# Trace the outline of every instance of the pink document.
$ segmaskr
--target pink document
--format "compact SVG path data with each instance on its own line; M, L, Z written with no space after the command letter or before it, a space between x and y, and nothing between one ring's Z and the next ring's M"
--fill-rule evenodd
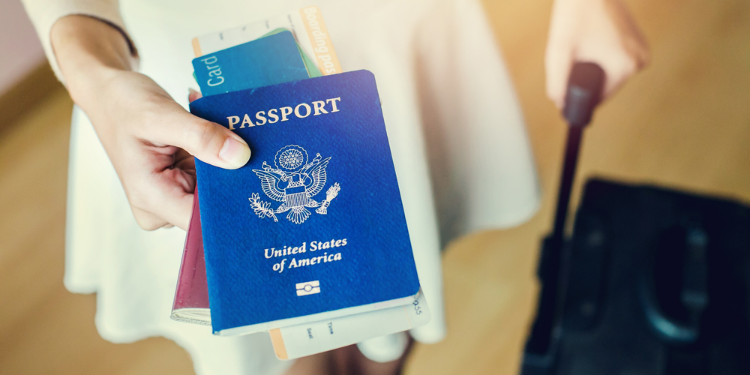
M204 254L198 196L196 187L194 198L192 214L185 242L183 256L178 279L171 317L174 320L200 324L210 324L210 315Z

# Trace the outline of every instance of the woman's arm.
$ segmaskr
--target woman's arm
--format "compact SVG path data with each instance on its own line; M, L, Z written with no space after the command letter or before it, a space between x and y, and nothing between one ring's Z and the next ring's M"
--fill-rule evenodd
M53 26L50 35L53 50L71 97L88 115L121 181L138 224L148 230L174 225L187 229L191 212L195 179L193 155L210 164L227 169L239 168L247 162L250 156L249 147L240 137L220 125L198 118L187 112L150 78L132 70L134 60L127 41L117 29L102 21L86 16L71 15L61 18Z
M132 71L136 63L135 58L131 55L128 42L120 32L113 27L97 19L88 16L76 15L70 15L62 18L55 23L50 32L50 39L54 53L69 92L74 101L85 110L88 110L88 104L95 100L95 93L90 85L103 84L102 79L109 78L118 71Z
M648 47L643 36L626 7L620 0L555 0L550 26L545 62L547 77L547 94L559 108L563 106L566 86L572 64L576 61L594 62L600 65L606 73L606 79L604 91L604 99L614 93L627 79L646 65L649 59Z

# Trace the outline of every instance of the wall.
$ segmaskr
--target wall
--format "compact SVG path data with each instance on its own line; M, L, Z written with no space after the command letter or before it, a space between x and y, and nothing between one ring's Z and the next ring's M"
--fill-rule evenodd
M0 96L4 93L45 59L42 47L20 0L0 0Z

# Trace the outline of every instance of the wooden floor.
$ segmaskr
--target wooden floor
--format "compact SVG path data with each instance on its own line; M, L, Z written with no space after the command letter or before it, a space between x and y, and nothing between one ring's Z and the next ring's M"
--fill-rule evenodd
M586 133L576 187L586 178L594 175L634 182L647 182L699 192L735 197L750 202L750 3L744 0L634 0L629 2L651 45L653 57L651 66L597 113L594 124ZM62 286L67 156L71 102L60 88L28 114L0 132L0 360L0 374L192 374L191 358L175 344L160 337L129 344L114 345L99 338L94 327L95 295L71 295ZM418 345L407 365L407 374L517 374L520 352L535 302L537 288L533 277L540 237L549 230L565 130L556 110L544 97L543 53L550 7L550 0L487 0L486 4L523 105L544 191L543 207L533 219L518 228L474 234L453 243L445 254L445 286L450 336L438 345Z

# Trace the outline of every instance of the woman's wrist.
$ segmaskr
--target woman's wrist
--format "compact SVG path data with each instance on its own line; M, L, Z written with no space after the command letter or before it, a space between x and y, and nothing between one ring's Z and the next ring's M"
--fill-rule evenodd
M113 79L124 71L129 71L133 69L135 59L131 54L128 42L119 30L104 22L88 16L73 15L64 17L57 21L52 28L50 37L53 49L68 90L74 101L85 110L89 107L94 105L102 89Z

